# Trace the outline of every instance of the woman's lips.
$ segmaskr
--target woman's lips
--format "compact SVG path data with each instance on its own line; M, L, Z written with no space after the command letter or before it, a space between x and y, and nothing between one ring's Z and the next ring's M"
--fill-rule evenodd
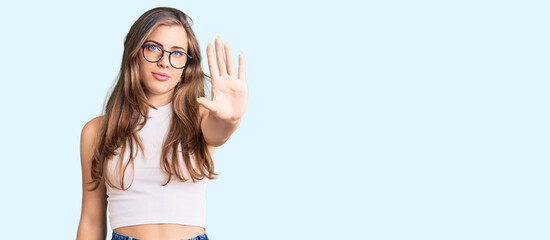
M170 77L169 75L159 72L154 72L152 73L153 75L157 80L164 81L168 80Z

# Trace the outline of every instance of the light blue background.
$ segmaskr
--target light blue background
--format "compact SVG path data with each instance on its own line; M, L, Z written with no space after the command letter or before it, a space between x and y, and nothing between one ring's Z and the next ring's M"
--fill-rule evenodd
M108 90L118 72L123 50L123 40L131 25L142 13L156 6L173 6L190 15L205 59L206 44L218 36L231 44L235 56L240 52L245 53L250 102L238 130L225 145L217 149L215 165L220 179L210 181L208 190L207 233L214 239L549 239L549 123L550 5L544 1L316 1L157 1L120 3L113 1L78 3L71 1L12 1L2 4L0 19L2 29L0 66L2 115L1 120L1 221L3 239L75 239L81 210L81 170L79 152L80 132L85 123L99 114Z

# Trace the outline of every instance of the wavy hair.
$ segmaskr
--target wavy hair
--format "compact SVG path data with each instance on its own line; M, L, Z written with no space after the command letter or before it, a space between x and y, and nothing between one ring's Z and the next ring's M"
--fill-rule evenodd
M180 154L193 182L204 178L213 179L218 175L214 171L213 161L201 130L201 118L196 98L205 96L204 83L209 78L202 70L199 44L191 28L192 19L181 11L173 8L161 7L149 10L139 17L130 29L124 41L124 49L121 67L113 89L103 110L104 115L92 161L91 172L93 186L92 191L96 189L103 180L112 187L119 189L128 190L124 186L124 174L129 164L133 164L136 154L134 154L134 142L144 154L142 141L137 133L143 128L147 121L149 108L156 108L148 103L141 81L140 70L138 60L141 47L149 35L159 26L165 26L179 25L183 26L187 34L189 48L188 53L192 58L183 73L181 79L176 86L172 98L172 115L168 132L162 145L161 160L161 168L168 176L167 180L162 186L168 184L174 175L182 181L187 181L182 172L178 156ZM116 167L120 179L121 187L115 186L104 173L108 163L117 155L119 160ZM125 152L129 147L130 153L128 162L122 167ZM193 168L191 161L195 163L198 169Z

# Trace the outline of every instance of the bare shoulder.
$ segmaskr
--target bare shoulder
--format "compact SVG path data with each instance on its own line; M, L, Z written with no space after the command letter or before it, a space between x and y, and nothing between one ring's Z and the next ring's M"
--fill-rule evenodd
M95 146L99 136L99 132L102 126L103 122L104 116L99 116L92 119L85 124L82 129L81 134L80 142L81 154L81 159L83 164L88 165L91 163L91 157L93 154Z
M99 132L103 123L104 116L99 116L92 119L85 124L82 129L80 142L81 154L81 159L83 166L88 167L91 163L92 158L95 146L99 136Z
M92 135L97 133L101 127L101 125L103 122L104 116L99 116L92 119L85 124L82 130L82 135Z

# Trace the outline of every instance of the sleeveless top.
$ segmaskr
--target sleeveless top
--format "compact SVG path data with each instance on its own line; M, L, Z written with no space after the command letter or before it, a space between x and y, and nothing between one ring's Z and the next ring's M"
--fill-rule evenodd
M168 129L172 112L172 103L149 110L149 119L143 128L138 132L144 148L145 158L142 157L141 151L135 142L134 147L134 168L130 162L126 169L124 183L124 188L129 188L125 191L114 188L105 183L106 189L111 229L134 225L168 223L199 226L206 229L206 190L208 181L206 177L193 183L182 157L178 155L180 165L187 181L183 182L176 176L172 176L171 181L165 186L161 186L168 180L168 175L162 171L160 163L162 145ZM110 159L105 172L114 185L120 187L120 177L116 168L119 156L115 155ZM128 161L130 152L127 146L122 165L122 169Z

